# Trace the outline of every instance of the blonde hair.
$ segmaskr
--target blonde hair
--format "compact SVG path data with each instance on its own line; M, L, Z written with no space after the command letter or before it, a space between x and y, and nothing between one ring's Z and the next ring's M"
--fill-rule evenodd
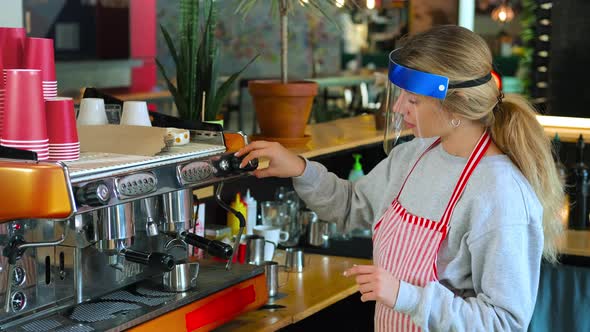
M508 95L499 103L500 92L493 78L488 83L474 87L449 90L443 106L446 111L460 115L468 119L480 121L489 130L497 147L510 158L524 175L534 190L543 207L544 258L552 263L557 261L556 241L562 230L559 212L563 206L564 196L564 188L553 159L552 145L549 137L545 135L544 129L536 119L536 111L526 99L517 95ZM399 50L403 65L419 70L441 75L448 77L451 83L475 79L484 76L492 71L492 55L486 43L481 37L465 28L451 25L441 25L406 39L403 47Z

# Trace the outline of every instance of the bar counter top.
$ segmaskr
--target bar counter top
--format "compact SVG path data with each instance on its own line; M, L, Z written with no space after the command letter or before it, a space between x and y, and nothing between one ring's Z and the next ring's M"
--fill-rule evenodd
M215 332L232 331L274 331L299 321L359 291L353 278L347 278L342 275L345 269L352 267L353 265L372 264L372 260L320 255L305 253L305 268L302 273L292 272L286 272L281 268L279 279L279 293L275 300L270 300L269 304L284 306L278 309L261 309L245 313L216 329ZM277 260L281 265L284 261L284 251L279 251Z
M560 239L558 243L558 249L560 254L564 255L586 257L590 257L590 231L584 230L566 230Z

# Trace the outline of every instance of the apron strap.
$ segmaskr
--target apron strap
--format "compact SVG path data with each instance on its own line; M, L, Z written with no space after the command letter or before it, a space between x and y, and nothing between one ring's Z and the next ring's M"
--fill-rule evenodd
M444 213L437 226L437 230L443 230L448 224L451 218L454 209L466 187L467 182L475 169L485 154L491 143L491 137L486 129L479 140L473 151L472 151L467 163L464 168L458 181Z
M401 186L399 191L394 201L398 200L407 181L409 177L418 163L422 158L425 154L431 150L440 143L441 139L439 136L425 151L424 151L416 161L413 166L410 170Z

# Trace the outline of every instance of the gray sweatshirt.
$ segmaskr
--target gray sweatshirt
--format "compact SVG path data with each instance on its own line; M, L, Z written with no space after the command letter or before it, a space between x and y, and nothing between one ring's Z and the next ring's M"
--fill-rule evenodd
M439 280L420 287L402 281L394 309L411 316L413 322L426 331L526 331L531 318L537 294L543 245L542 206L527 180L506 155L485 156L473 173L452 215L449 232L440 249L437 260ZM293 179L294 188L310 209L314 210L321 219L339 223L348 229L374 226L397 194L405 177L418 157L434 140L417 138L396 148L368 174L354 183L339 178L317 162L308 161L304 173ZM440 220L467 159L451 155L439 144L422 158L409 178L400 197L400 202L410 213L434 220Z

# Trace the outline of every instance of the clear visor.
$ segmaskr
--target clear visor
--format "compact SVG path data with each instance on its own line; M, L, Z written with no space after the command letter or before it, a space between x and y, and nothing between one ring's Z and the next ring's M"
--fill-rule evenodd
M401 65L396 62L396 50L390 54L390 64L386 103L386 119L384 137L384 150L387 155L398 142L401 136L412 135L419 137L432 137L440 133L440 125L450 125L442 111L442 107L448 87L448 78L442 76L415 70Z

